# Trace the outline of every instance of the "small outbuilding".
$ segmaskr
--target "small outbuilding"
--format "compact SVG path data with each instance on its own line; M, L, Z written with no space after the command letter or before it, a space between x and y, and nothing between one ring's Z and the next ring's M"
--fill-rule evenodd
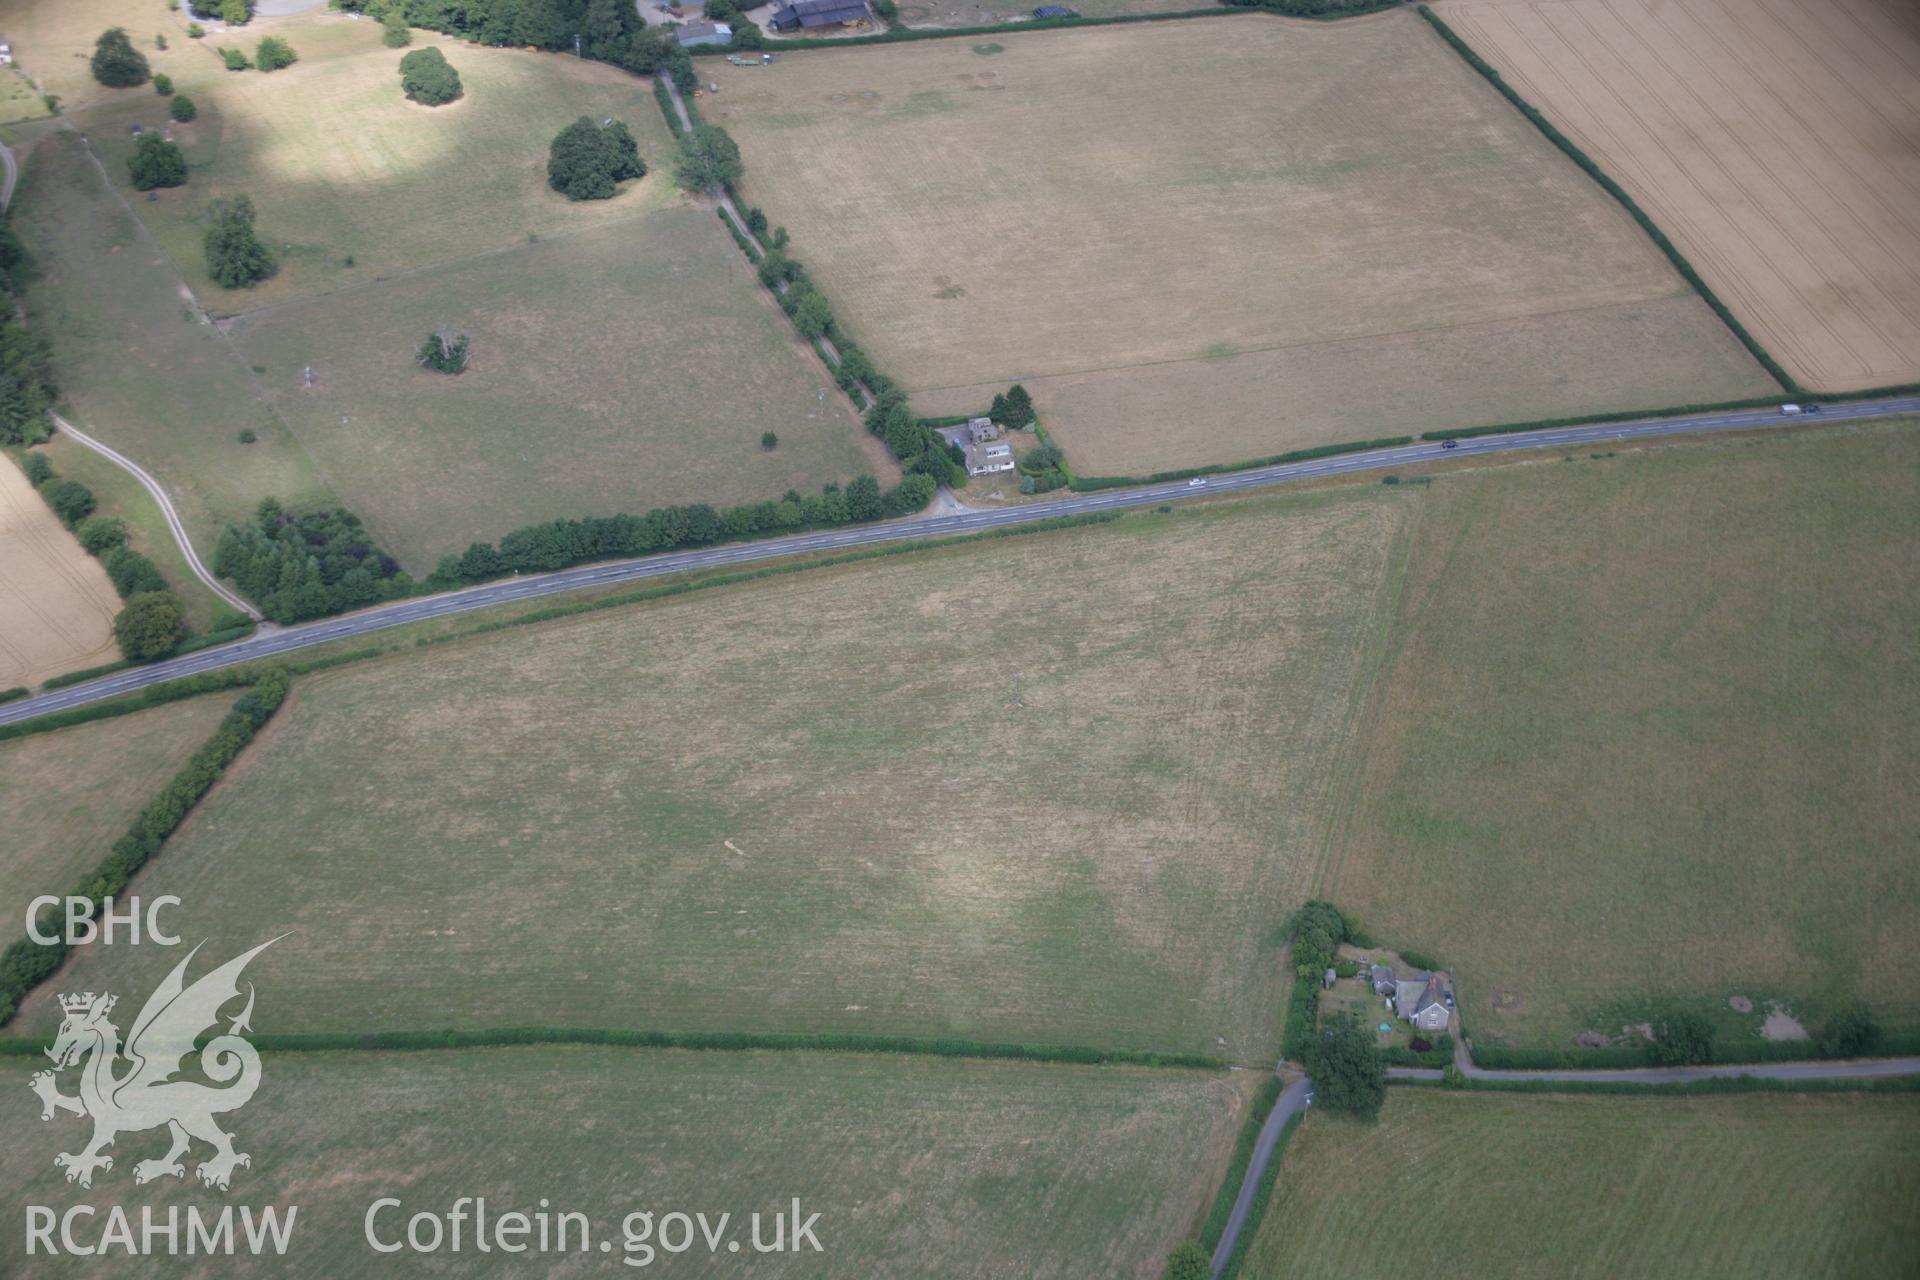
M865 0L791 0L775 8L770 23L777 31L808 30L869 19L871 15Z
M6 37L0 35L0 65L12 64L13 59L10 42Z
M682 47L716 46L730 44L734 34L728 24L701 21L689 23L677 29L675 36L677 43Z
M1041 5L1033 10L1033 16L1038 19L1073 17L1078 15L1076 11L1066 6L1055 4Z

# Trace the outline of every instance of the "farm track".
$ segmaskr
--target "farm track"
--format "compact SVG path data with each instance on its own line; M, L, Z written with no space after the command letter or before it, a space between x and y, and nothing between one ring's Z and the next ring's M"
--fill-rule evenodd
M852 549L904 541L973 534L1065 517L1122 511L1231 491L1262 489L1295 481L1359 474L1452 459L1774 427L1804 419L1786 419L1771 409L1730 412L1467 438L1451 450L1430 442L1257 468L1211 477L1200 486L1178 481L1078 495L1006 509L914 518L613 562L514 578L268 632L148 666L128 670L0 707L1 725L138 691L153 685L426 620L537 599L577 589L606 587L687 571L731 567L801 554ZM1920 412L1920 395L1827 406L1821 421L1868 421Z

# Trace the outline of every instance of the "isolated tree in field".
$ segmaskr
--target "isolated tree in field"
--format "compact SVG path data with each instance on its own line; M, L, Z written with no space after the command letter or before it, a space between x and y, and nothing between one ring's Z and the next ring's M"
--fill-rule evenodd
M734 141L722 128L702 123L680 138L675 174L679 186L691 191L709 191L737 181L743 170L740 153Z
M1206 1252L1198 1242L1190 1240L1184 1242L1170 1255L1165 1274L1166 1280L1210 1280L1211 1272L1210 1260Z
M182 94L174 96L169 105L169 111L173 120L184 123L192 121L197 115L197 109L192 99Z
M113 625L115 637L124 656L135 661L157 658L172 652L179 644L182 632L182 621L178 600L168 591L152 591L133 595L116 617Z
M149 131L138 138L128 162L132 184L135 190L142 191L180 186L187 181L187 166L179 146L155 133Z
M445 373L456 374L463 372L468 363L469 341L466 335L442 326L426 338L417 356L417 362L424 367Z
M219 51L226 68L231 71L243 71L249 69L251 64L242 50L222 46Z
M623 122L615 120L604 126L584 115L557 133L551 144L547 170L549 185L572 200L603 199L617 194L617 182L643 176L647 169L637 152L637 144Z
M255 211L250 198L240 195L214 201L208 211L210 223L204 243L207 268L213 279L226 289L249 287L272 274L276 265L273 256L254 232Z
M298 56L286 41L278 37L270 36L262 39L257 47L255 61L261 71L269 72L289 66L297 61Z
M770 430L763 433L761 439L761 444L762 448L769 451L775 449L778 444L778 435L773 431Z
M403 88L408 99L430 106L444 105L460 98L462 91L460 77L438 48L428 47L407 54L400 61L400 71Z
M1368 1031L1352 1016L1334 1016L1305 1053L1307 1071L1313 1082L1316 1102L1330 1110L1370 1119L1376 1118L1386 1096L1386 1069Z
M115 27L107 30L98 38L91 62L92 73L98 82L109 87L130 87L145 83L149 77L149 65L146 59L133 45L123 28Z
M172 95L174 91L174 87L171 77L163 73L153 75L152 82L153 88L158 96L165 97Z
M396 6L389 9L383 21L382 41L388 48L404 48L410 44L412 37L403 10Z

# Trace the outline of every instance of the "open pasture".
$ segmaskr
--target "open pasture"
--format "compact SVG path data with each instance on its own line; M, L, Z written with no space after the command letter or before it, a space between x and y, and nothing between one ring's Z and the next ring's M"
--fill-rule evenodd
M0 689L36 684L47 678L118 658L111 623L121 604L101 564L87 553L35 490L13 456L0 461Z
M320 13L272 24L301 56L295 66L271 73L226 71L209 51L174 80L200 107L195 121L172 128L189 164L190 182L136 206L181 273L210 311L245 312L287 300L627 220L676 199L671 185L669 136L648 82L609 65L551 54L473 46L420 30L407 50L384 49L378 23ZM547 147L557 130L581 116L622 118L633 133L650 173L610 200L572 203L546 186ZM206 275L203 258L204 210L213 198L246 193L257 206L259 233L280 258L278 274L250 290L224 290ZM109 171L124 186L131 124L162 125L165 103L149 90L104 101L82 117ZM463 79L464 96L447 106L428 107L405 100L396 68L406 51L439 46Z
M1283 1280L1420 1274L1589 1278L1659 1275L1759 1280L1841 1275L1862 1280L1911 1276L1920 1243L1920 1100L1910 1096L1737 1096L1659 1097L1502 1095L1395 1089L1375 1126L1314 1114L1290 1141L1262 1227L1240 1274L1248 1280Z
M1334 824L1321 893L1358 912L1381 941L1433 954L1456 970L1464 1025L1476 1043L1572 1047L1583 1030L1616 1036L1662 995L1698 999L1721 1014L1724 1038L1755 1035L1772 999L1784 1000L1813 1032L1838 1000L1864 999L1890 1029L1920 1030L1920 999L1885 975L1920 963L1920 656L1920 422L1904 422L1492 470L1442 479L1423 508L1390 626L1392 638ZM1751 999L1756 1013L1736 1019L1732 997Z
M464 1274L614 1275L641 1275L829 1277L936 1274L958 1280L1016 1275L1059 1280L1092 1275L1157 1280L1167 1252L1191 1229L1218 1181L1251 1088L1248 1076L810 1053L690 1053L623 1049L528 1048L404 1053L266 1053L259 1094L228 1123L254 1161L235 1175L232 1195L254 1205L299 1206L286 1258L221 1258L221 1271L291 1277L443 1274L450 1261ZM0 1208L18 1222L27 1203L64 1207L118 1193L137 1223L138 1205L209 1207L193 1176L133 1187L131 1165L164 1149L165 1133L124 1134L91 1194L66 1184L51 1158L77 1141L83 1123L67 1115L44 1124L25 1080L0 1100L9 1141L0 1155ZM488 1258L473 1251L470 1219L465 1254L378 1256L364 1242L363 1219L374 1200L394 1196L405 1208L376 1219L384 1239L417 1210L445 1214L461 1196L485 1197L489 1212L585 1212L594 1232L588 1254ZM683 1253L626 1251L622 1220L632 1212L731 1215L721 1238L739 1241L740 1254ZM822 1248L777 1256L752 1253L750 1214L763 1214L763 1242L797 1196ZM10 1277L88 1275L86 1263L21 1258L21 1233L9 1230L0 1257ZM272 1019L272 991L260 989L259 1013Z
M30 255L21 283L28 324L50 340L63 410L77 426L130 456L158 478L177 507L202 558L209 558L223 522L248 518L261 498L273 494L291 503L321 502L332 496L303 448L261 401L253 375L215 325L206 322L165 255L104 180L76 134L66 130L44 138L28 153L11 219ZM183 571L161 559L171 582L184 587ZM242 445L238 436L250 429L258 442ZM142 538L142 549L159 559L150 539Z
M266 936L297 929L300 941L257 962L279 1028L344 1030L528 1024L933 1035L1209 1053L1270 1062L1288 982L1278 928L1307 891L1333 757L1344 735L1395 530L1413 493L1369 488L984 542L800 573L463 641L314 676L136 882ZM165 956L96 947L33 998L27 1028L45 1030L53 988L151 983Z
M1436 10L1490 63L1629 191L1762 344L1801 382L1832 391L1920 381L1920 10L1908 0L1753 0L1449 0Z
M820 282L845 327L929 414L977 410L1010 381L1022 380L1077 471L1129 475L1412 430L1767 394L1772 383L1625 214L1410 12L1328 24L1256 16L995 36L888 48L791 52L772 68L714 65L702 72L721 87L701 108L740 139L747 166L742 195L793 232L793 250Z
M791 486L810 492L870 470L891 485L899 471L763 291L711 212L677 205L641 217L319 298L297 301L231 321L227 329L242 359L270 370L260 378L268 405L289 425L350 508L417 575L439 557L537 520L615 513L699 500L721 505L775 498ZM471 365L455 378L419 367L412 356L421 339L444 323L471 337ZM778 434L776 450L761 448L767 429Z
M0 812L6 815L0 851L0 947L22 936L28 903L37 895L65 893L104 858L142 807L208 737L234 700L234 695L214 695L174 703L120 717L0 742Z

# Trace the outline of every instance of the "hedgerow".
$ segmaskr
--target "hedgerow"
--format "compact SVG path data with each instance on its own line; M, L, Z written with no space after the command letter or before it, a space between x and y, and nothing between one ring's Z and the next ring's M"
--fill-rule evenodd
M1259 1134L1285 1089L1285 1081L1277 1075L1270 1075L1261 1082L1237 1139L1234 1152L1223 1180L1197 1238L1204 1250L1211 1255L1221 1238L1251 1159Z
M239 698L208 740L139 812L126 834L116 841L107 857L67 895L90 900L88 916L98 911L102 899L122 893L133 876L157 851L282 702L290 684L287 672L276 668L262 674L254 687ZM63 937L50 945L28 937L19 939L0 952L0 1024L9 1019L26 993L57 969L70 949ZM52 907L41 916L41 932L60 933Z

